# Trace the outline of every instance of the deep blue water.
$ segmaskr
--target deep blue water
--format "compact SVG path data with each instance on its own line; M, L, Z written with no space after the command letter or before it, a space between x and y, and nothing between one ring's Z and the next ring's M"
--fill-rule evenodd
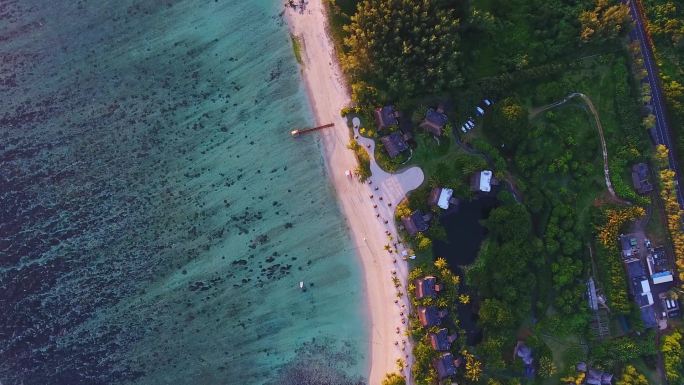
M323 168L320 151L314 137L291 140L288 130L313 123L278 2L270 0L164 1L62 1L0 1L0 257L0 380L4 384L355 384L366 374L367 341L362 309L361 274ZM302 279L310 288L305 294L297 286Z

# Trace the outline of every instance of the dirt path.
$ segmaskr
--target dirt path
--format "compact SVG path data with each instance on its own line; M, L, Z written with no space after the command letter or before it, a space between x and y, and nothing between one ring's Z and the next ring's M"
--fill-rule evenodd
M546 111L560 106L566 103L572 99L578 97L583 101L588 108L595 121L595 125L598 131L602 150L604 174L606 187L612 198L618 202L625 204L630 204L630 203L618 197L615 193L610 179L610 175L608 159L608 153L605 139L601 123L598 112L590 98L582 93L571 93L563 99L545 106L535 108L530 111L529 118L531 119L535 117L539 114Z

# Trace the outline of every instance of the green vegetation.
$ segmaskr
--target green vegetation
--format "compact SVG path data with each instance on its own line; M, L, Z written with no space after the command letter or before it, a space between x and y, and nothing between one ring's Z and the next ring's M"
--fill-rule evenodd
M485 223L489 233L489 240L481 252L477 261L468 272L468 282L477 287L480 295L485 301L482 326L493 325L495 330L512 331L501 327L507 325L515 327L526 317L530 310L531 294L536 282L534 273L544 261L540 258L542 246L540 240L533 236L531 218L529 213L522 204L512 203L494 209ZM490 329L485 329L485 334L493 335ZM504 286L507 290L499 290Z
M661 349L664 357L664 361L666 376L670 384L675 385L679 385L684 384L684 351L682 345L684 341L681 331L676 331L663 338Z
M450 131L438 139L419 131L414 133L416 146L409 164L422 167L427 181L396 209L397 218L416 210L431 211L427 199L433 187L450 187L458 198L470 199L469 176L487 167L508 191L498 193L499 204L483 222L489 233L475 262L464 269L484 336L476 346L460 346L454 353L470 352L473 360L471 376L458 377L463 383L512 384L521 382L523 362L510 354L519 339L533 349L538 374L535 383L552 385L577 374L573 365L580 360L613 373L622 373L626 384L640 379L626 364L631 363L648 378L656 378L654 333L643 333L637 310L627 295L628 285L616 238L631 220L644 215L643 207L651 204L650 197L639 196L633 189L629 169L635 162L652 162L646 128L653 126L653 116L642 115L641 104L650 98L650 89L639 84L644 70L634 46L626 46L625 35L631 24L626 6L617 0L474 0L469 2L450 0L359 0L357 11L339 11L348 16L341 25L343 66L350 78L353 101L368 115L371 107L393 102L416 128L427 107L443 103L451 126L459 127L485 97L497 101L482 117L476 117L476 128L453 139ZM593 276L610 309L605 315L612 337L599 340L591 323L596 319L585 302L586 281ZM418 383L428 383L435 378L429 362L436 355L425 339L426 332L412 326L417 361L413 372ZM414 267L432 266L431 240L444 238L444 229L434 223L428 231L410 240L418 252ZM602 149L596 119L605 134L610 180L616 195L609 193L604 178ZM668 83L669 98L676 101L684 87ZM583 99L573 98L561 103L570 93L583 93L595 108L596 114ZM666 237L653 216L647 227ZM389 170L394 166L380 154L380 162ZM620 330L625 320L631 321L631 330Z
M368 152L356 141L352 139L347 147L354 152L358 162L358 165L354 171L359 178L362 182L367 180L372 174L370 168L370 158Z
M601 275L601 282L603 282L612 309L622 314L628 314L631 309L630 303L627 297L627 284L622 263L619 249L616 241L621 230L622 231L627 223L644 215L644 210L639 207L629 207L631 208L617 209L609 208L603 211L598 221L597 227L598 233L597 258Z
M431 362L440 355L431 347L428 336L429 332L436 332L438 328L425 328L421 325L415 312L419 306L435 306L448 312L448 319L442 321L442 325L449 329L451 333L459 333L458 321L454 315L457 314L457 307L459 292L460 277L452 273L448 268L445 260L440 258L432 264L426 264L413 268L409 274L407 291L412 305L412 311L409 317L409 333L415 342L413 350L415 361L411 369L417 385L430 385L436 382L437 374ZM435 276L441 286L440 294L435 298L427 297L420 299L415 299L415 280L430 275ZM460 338L451 345L452 354L458 354L463 346Z
M406 381L404 377L400 375L395 373L391 373L386 375L382 382L382 385L406 385Z
M677 182L676 181L674 171L665 166L668 152L667 148L663 145L658 145L655 157L655 162L661 168L658 172L658 179L660 190L660 197L663 203L670 237L673 245L675 262L678 275L680 279L684 278L684 232L681 225L684 213L681 209L677 200L675 187ZM680 288L684 288L683 284Z
M629 7L625 4L612 4L607 0L596 0L596 5L594 9L585 11L581 13L579 18L582 25L581 36L582 40L586 42L594 40L616 39L626 29L627 25L631 20L629 13Z
M436 92L461 85L461 78L458 68L459 46L459 20L454 10L439 6L433 1L391 0L363 0L358 6L358 10L351 18L351 23L344 27L347 34L344 40L347 53L341 57L342 66L351 78L352 98L363 105L372 104L379 96L385 99L394 99L424 93ZM383 94L379 95L377 90L382 90Z
M643 374L639 373L635 367L631 365L627 365L622 375L616 384L619 385L649 385L647 378Z
M294 35L295 34L290 34L293 50L295 57L297 61L300 65L303 65L302 54L302 44L300 38Z
M648 19L648 28L655 48L656 58L662 80L663 92L669 108L670 127L673 131L673 139L676 143L676 151L681 163L684 158L684 20L684 0L642 0Z

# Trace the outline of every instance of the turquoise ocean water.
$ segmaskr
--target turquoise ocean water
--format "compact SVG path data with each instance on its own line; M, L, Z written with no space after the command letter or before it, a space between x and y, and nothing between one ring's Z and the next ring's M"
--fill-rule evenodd
M166 0L68 1L9 0L0 2L0 274L0 380L4 385L95 384L359 384L367 372L367 335L364 318L361 272L326 176L318 144L313 136L291 139L289 129L314 123L281 15L282 5L278 0ZM299 291L299 281L305 281L308 291Z

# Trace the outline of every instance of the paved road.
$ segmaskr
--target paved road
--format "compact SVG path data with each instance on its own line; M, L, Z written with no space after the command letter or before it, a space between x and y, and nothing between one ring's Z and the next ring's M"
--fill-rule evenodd
M659 78L659 71L649 44L644 25L644 15L641 14L636 0L626 0L630 7L632 17L635 23L635 28L631 31L630 36L632 40L638 40L640 44L645 67L648 73L647 78L651 88L652 97L651 104L652 110L656 120L654 131L654 135L656 143L665 145L670 150L669 161L670 168L676 172L677 178L677 184L679 187L680 173L674 154L675 148L672 138L672 132L668 124L665 106L665 100L663 96ZM677 197L680 207L684 208L684 196L680 188L677 186Z

